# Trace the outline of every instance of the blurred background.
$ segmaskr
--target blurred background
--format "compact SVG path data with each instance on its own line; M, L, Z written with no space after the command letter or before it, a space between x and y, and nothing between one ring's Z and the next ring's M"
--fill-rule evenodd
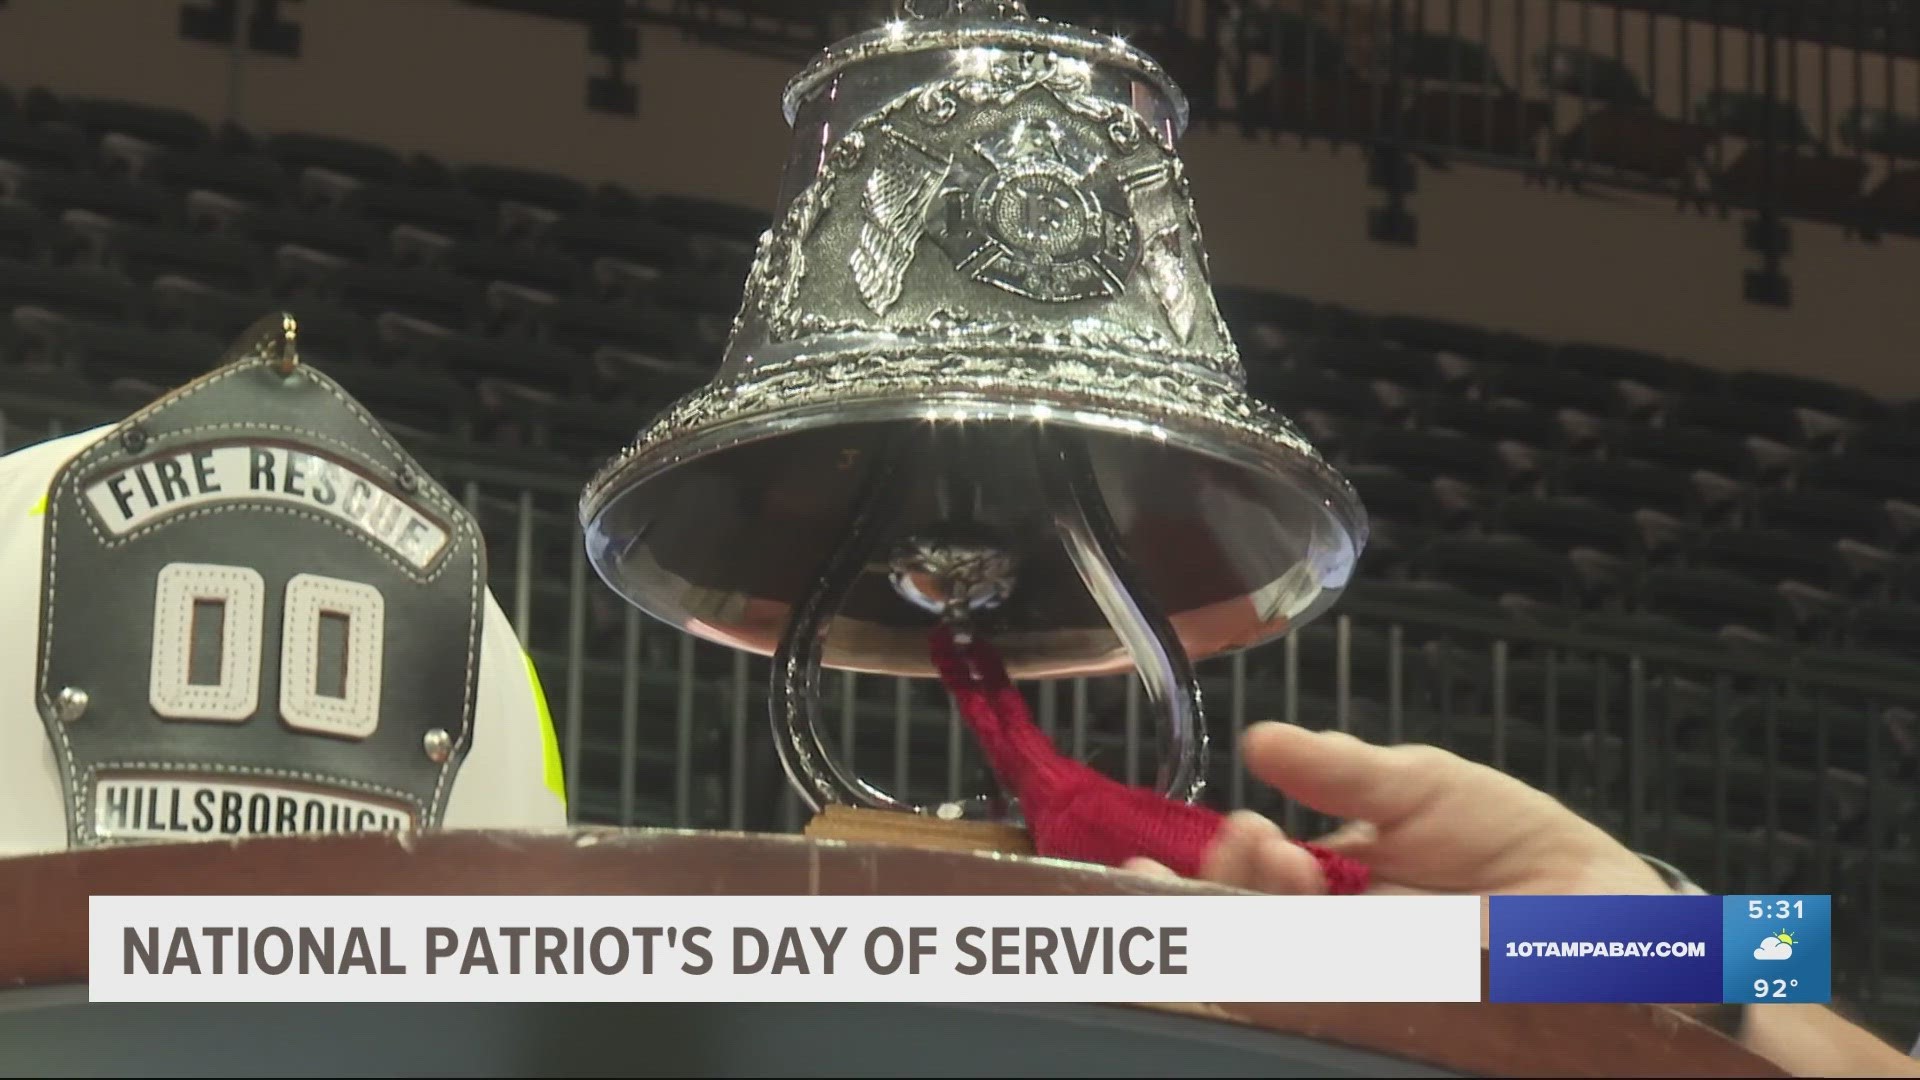
M1357 582L1335 613L1279 644L1203 665L1219 806L1251 805L1309 832L1321 823L1247 782L1230 750L1235 727L1268 717L1450 747L1550 790L1633 845L1678 864L1711 891L1833 893L1837 997L1900 1046L1920 1032L1920 328L1920 3L1913 0L1033 0L1035 13L1119 32L1163 62L1192 97L1195 124L1182 144L1219 293L1257 393L1293 418L1360 488L1375 525ZM275 308L296 313L305 357L359 396L482 520L495 590L534 657L554 710L577 821L629 825L796 830L804 818L772 756L764 715L766 662L698 643L623 606L587 568L573 509L585 480L654 412L712 376L789 147L779 92L815 49L886 19L888 4L784 0L0 0L0 449L116 419L209 367L240 329ZM827 685L843 751L871 781L920 801L972 794L991 784L938 685L835 675ZM1103 678L1029 687L1037 717L1065 748L1130 781L1153 775L1157 744L1136 682Z

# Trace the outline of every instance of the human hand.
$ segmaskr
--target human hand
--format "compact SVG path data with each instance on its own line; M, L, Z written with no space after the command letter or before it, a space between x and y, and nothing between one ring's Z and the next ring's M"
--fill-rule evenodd
M1428 745L1379 747L1340 732L1315 732L1289 725L1262 722L1243 732L1243 759L1250 773L1282 794L1314 810L1351 823L1316 842L1367 864L1374 874L1370 893L1509 894L1660 894L1672 891L1652 868L1602 830L1550 796L1496 770ZM1219 884L1262 892L1317 895L1327 892L1317 861L1265 816L1245 811L1234 814L1206 856L1200 877ZM1133 860L1126 868L1163 875L1171 872L1148 860Z
M1431 746L1378 747L1338 732L1315 732L1289 725L1261 723L1243 733L1243 761L1256 777L1290 799L1350 823L1318 842L1369 865L1375 893L1586 895L1670 893L1668 885L1645 861L1559 801L1501 772ZM1920 1062L1826 1008L1814 1005L1751 1006L1740 1041L1794 1075L1920 1076ZM1327 891L1316 860L1260 813L1234 813L1204 859L1200 878L1220 884L1260 892L1318 895ZM1133 860L1126 868L1166 876L1173 872L1148 860Z

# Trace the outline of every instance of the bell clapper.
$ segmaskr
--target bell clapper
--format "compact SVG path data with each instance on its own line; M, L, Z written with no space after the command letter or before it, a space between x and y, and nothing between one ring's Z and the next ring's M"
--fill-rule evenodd
M1208 746L1197 677L1171 621L1146 592L1121 545L1119 530L1096 482L1083 442L1051 432L1035 436L1036 462L1059 536L1083 582L1136 664L1162 737L1163 757L1157 787L1165 796L1192 804L1204 790ZM882 792L839 763L820 725L818 695L826 629L894 518L907 488L906 478L890 464L879 464L870 475L853 517L812 590L797 606L775 660L770 712L782 760L790 778L816 814L844 821L849 810L903 812L925 822L986 827L973 814L995 811L994 799L958 800L923 808ZM992 531L962 521L918 530L893 545L884 564L895 595L944 624L961 644L975 640L981 617L1002 607L1013 593L1019 577L1016 557ZM898 454L880 454L876 462L898 461ZM1011 804L1001 809L1018 817Z
M783 761L815 755L813 769L788 770L817 812L804 831L809 837L850 842L887 842L919 847L1023 855L1034 854L1032 840L1018 824L981 819L969 811L985 805L985 799L949 800L931 807L918 807L893 799L838 768L817 730L814 691L818 682L820 632L824 630L821 599L846 593L845 567L858 564L844 558L838 561L842 572L824 574L812 597L800 606L776 665L774 712L776 738L781 739ZM997 606L1013 588L1012 561L995 546L920 537L897 545L892 555L890 580L900 597L970 637L973 613ZM862 526L872 521L864 517L851 528L841 554L865 548ZM801 680L781 676L781 666L803 659L809 675Z
M1019 826L970 816L975 799L922 808L890 795L869 784L839 761L820 721L819 694L827 628L880 546L882 533L893 524L909 485L896 463L906 456L895 444L869 457L874 463L857 498L855 511L807 594L797 603L774 659L768 711L780 759L794 787L816 816L807 827L808 836L845 840L895 840L921 846L1031 853L1031 843ZM1014 587L1014 562L1007 552L975 530L956 529L949 534L919 536L896 545L889 560L890 578L898 595L929 614L966 620L1001 604Z
M819 695L827 629L880 543L881 532L894 518L905 490L895 468L899 447L893 444L874 454L848 523L806 594L796 603L773 660L768 713L782 766L800 797L817 814L834 804L883 810L911 810L909 806L881 792L842 767L823 734L819 713Z
M1145 589L1121 544L1120 531L1098 486L1084 442L1075 437L1058 433L1035 436L1036 460L1046 486L1057 529L1082 580L1134 661L1151 709L1159 721L1164 756L1157 785L1164 796L1189 803L1197 802L1204 790L1209 749L1198 677L1173 623Z

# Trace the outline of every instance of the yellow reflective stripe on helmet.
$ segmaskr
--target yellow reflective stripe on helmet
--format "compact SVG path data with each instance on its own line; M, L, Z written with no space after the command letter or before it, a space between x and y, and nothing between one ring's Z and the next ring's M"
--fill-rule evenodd
M544 780L547 787L565 808L567 800L562 759L548 703L537 671L537 667L531 655L523 652L531 689L538 712L542 736L544 767Z
M30 516L44 516L47 508L47 496L43 493L38 501L34 504L30 511Z

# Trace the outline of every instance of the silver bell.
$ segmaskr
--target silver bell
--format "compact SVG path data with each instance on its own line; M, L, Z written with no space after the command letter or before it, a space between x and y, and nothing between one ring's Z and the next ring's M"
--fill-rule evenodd
M1196 797L1206 748L1192 662L1275 639L1325 611L1343 590L1366 538L1366 518L1355 492L1286 419L1249 396L1237 351L1213 299L1203 241L1175 145L1186 124L1186 99L1153 61L1118 39L1031 17L1009 0L899 0L897 20L829 48L788 86L784 110L795 131L774 226L762 239L719 376L656 418L590 484L580 505L591 561L608 585L653 616L713 642L776 658L774 711L789 769L811 804L903 805L842 771L811 724L819 668L932 677L927 634L937 619L961 620L994 642L1016 679L1088 676L1140 670L1162 722L1167 793Z

